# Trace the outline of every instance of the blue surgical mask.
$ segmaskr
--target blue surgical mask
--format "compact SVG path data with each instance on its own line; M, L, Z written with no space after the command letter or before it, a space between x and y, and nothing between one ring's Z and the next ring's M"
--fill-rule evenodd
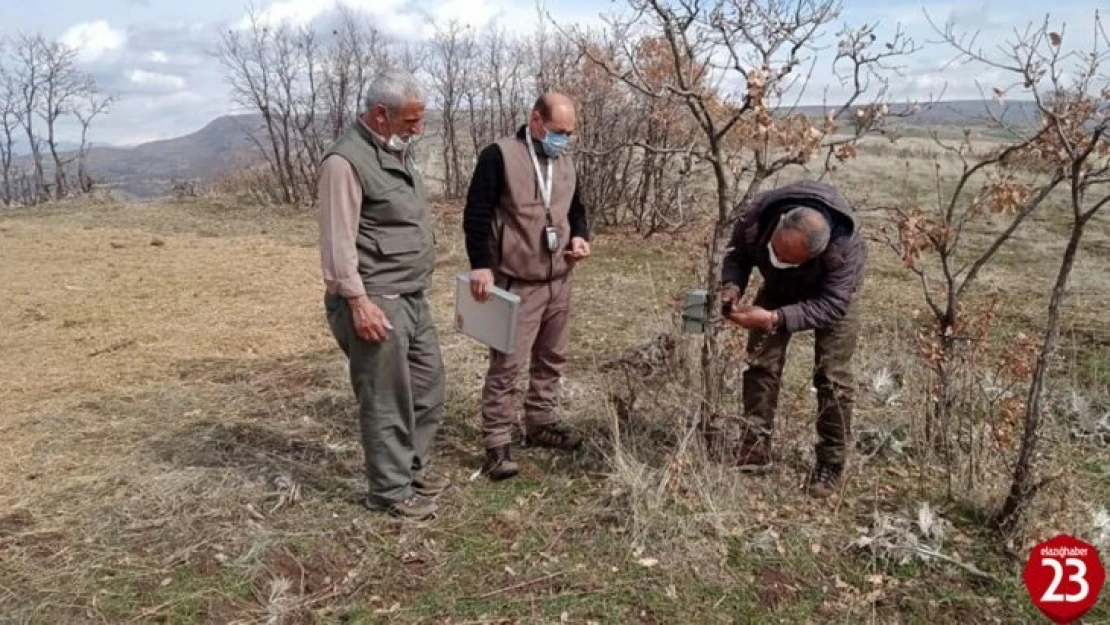
M546 155L550 158L557 158L569 142L569 137L564 133L558 133L548 130L545 137L540 141Z

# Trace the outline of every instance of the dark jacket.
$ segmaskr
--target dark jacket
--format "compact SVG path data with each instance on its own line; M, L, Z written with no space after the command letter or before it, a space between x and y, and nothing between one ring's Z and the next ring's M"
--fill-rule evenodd
M491 238L496 211L502 204L507 187L504 155L499 142L494 142L481 151L470 182L465 206L463 212L463 225L467 253L471 269L494 268L498 259L491 257ZM581 237L588 240L590 236L586 209L581 201L577 175L575 175L574 188L568 215L571 237ZM534 140L534 148L543 163L546 159L539 142ZM527 166L528 178L534 186L535 178L530 161L522 165ZM522 125L515 134L516 138L524 140L526 127ZM540 201L537 185L534 191L536 202Z
M758 194L737 220L722 266L721 283L736 285L742 294L747 287L752 268L757 266L764 280L758 303L770 309L778 309L782 319L781 329L790 332L829 328L844 316L863 280L867 258L867 249L852 209L845 197L831 185L814 181L802 181ZM770 263L768 249L770 239L784 209L799 205L809 206L824 213L832 225L831 239L825 251L797 268L777 269Z

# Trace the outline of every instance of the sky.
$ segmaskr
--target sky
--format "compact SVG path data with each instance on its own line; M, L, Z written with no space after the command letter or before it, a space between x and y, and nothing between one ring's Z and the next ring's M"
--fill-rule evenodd
M0 0L0 37L37 32L77 48L80 67L94 75L100 87L120 98L109 115L95 121L89 137L95 143L127 145L183 135L197 130L219 115L238 112L230 99L220 65L212 54L222 31L242 24L250 5L232 0ZM1100 0L1068 0L1031 10L1028 3L996 2L949 3L930 0L905 1L843 0L842 16L828 28L830 36L841 24L879 23L880 37L899 27L923 49L904 63L890 94L898 100L931 98L943 92L945 99L979 98L982 83L989 89L1001 76L979 67L944 67L952 60L952 50L939 42L925 15L940 25L951 19L962 29L979 32L977 43L987 51L1030 23L1044 20L1046 8L1060 9L1049 16L1053 24L1068 24L1064 36L1091 39L1090 24ZM309 24L327 20L341 2L364 13L376 27L397 38L418 40L429 35L430 21L456 19L478 27L498 21L510 30L534 33L538 14L533 0L254 0L253 7L270 23ZM625 0L546 0L546 9L560 24L602 25L602 14L627 12ZM827 62L816 67L808 100L819 100L826 84L834 94L838 88Z

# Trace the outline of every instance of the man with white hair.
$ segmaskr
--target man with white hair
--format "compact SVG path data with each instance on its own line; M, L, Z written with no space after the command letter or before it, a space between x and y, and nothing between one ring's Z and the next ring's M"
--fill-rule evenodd
M359 404L359 421L368 485L367 506L406 519L425 520L437 514L436 496L449 486L425 473L433 442L443 418L445 387L444 367L432 312L425 292L430 286L435 266L435 241L423 181L410 149L410 141L421 132L425 114L425 95L419 83L408 73L384 72L370 84L361 115L329 149L320 166L318 197L322 274L326 286L325 307L331 332L349 360L349 376Z
M812 376L818 399L816 464L809 477L808 490L813 496L826 497L834 493L845 463L853 403L854 381L851 366L860 327L856 300L865 272L867 249L850 204L836 188L818 181L802 181L760 194L754 198L738 220L721 270L723 314L732 322L750 331L747 350L749 368L743 374L743 416L735 462L742 471L760 472L771 468L771 437L788 343L793 333L815 331L815 364ZM751 306L738 305L753 268L758 268L764 281Z

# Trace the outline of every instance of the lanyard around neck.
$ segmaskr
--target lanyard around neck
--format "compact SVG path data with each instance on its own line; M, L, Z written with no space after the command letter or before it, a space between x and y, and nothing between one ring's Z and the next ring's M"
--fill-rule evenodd
M550 207L551 203L552 179L552 160L549 158L546 165L547 174L546 181L541 173L538 158L535 153L535 147L533 144L529 128L526 127L527 148L533 165L544 206L549 222L551 221Z

